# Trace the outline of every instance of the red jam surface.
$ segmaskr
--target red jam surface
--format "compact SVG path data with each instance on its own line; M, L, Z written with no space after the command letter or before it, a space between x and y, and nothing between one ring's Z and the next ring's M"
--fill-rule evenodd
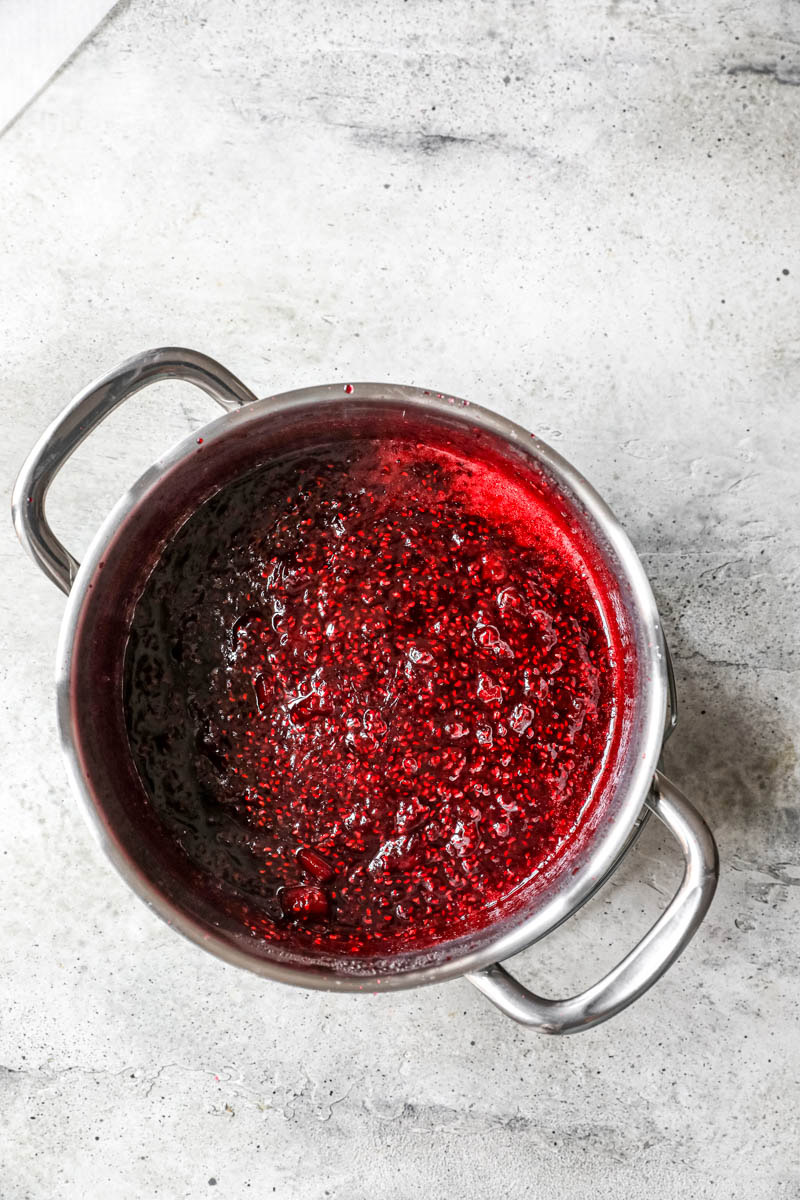
M169 543L136 606L126 662L126 711L130 742L145 789L167 832L214 886L244 905L252 932L260 938L355 956L427 947L488 925L501 904L564 854L592 803L613 740L619 674L598 593L551 500L494 469L413 442L356 439L289 455L229 485L200 508Z

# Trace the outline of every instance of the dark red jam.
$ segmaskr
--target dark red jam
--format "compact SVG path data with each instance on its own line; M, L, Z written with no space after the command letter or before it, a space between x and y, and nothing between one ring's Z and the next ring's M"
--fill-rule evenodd
M215 887L245 903L252 932L260 938L357 956L430 946L487 925L500 904L563 855L590 806L612 742L619 674L598 593L551 500L496 469L414 443L358 438L288 455L227 486L201 507L168 544L135 609L126 665L126 711L131 747L147 793L169 835Z

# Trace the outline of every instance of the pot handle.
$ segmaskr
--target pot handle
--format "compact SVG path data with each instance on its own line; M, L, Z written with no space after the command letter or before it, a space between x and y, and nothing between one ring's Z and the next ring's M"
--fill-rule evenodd
M718 854L714 839L703 818L675 786L658 770L647 804L679 842L685 861L683 879L673 899L647 934L629 954L599 982L582 993L566 1000L553 1000L540 997L525 988L497 962L466 977L505 1014L518 1022L544 1033L567 1034L590 1028L615 1015L643 994L669 967L686 947L705 916L715 891L718 874Z
M47 429L29 454L16 481L12 501L12 513L18 537L27 551L45 574L65 593L69 592L80 565L52 532L45 513L45 499L51 483L66 461L88 435L123 401L149 384L170 379L191 382L209 394L226 410L233 410L256 399L255 395L221 365L206 355L183 348L162 348L142 352L128 359L81 391Z

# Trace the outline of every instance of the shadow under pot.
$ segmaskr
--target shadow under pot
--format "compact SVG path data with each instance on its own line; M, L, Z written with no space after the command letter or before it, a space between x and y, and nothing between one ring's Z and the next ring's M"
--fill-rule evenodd
M681 953L709 909L718 872L715 842L700 815L657 768L662 744L675 719L674 683L656 606L643 567L611 511L578 472L535 436L484 408L417 388L365 383L310 388L259 400L221 365L193 351L161 348L130 359L81 393L45 433L22 468L12 503L19 537L40 568L69 596L58 650L57 695L61 738L73 786L104 851L133 890L174 928L222 959L272 979L305 987L374 992L466 977L512 1019L544 1032L567 1033L595 1026L637 999ZM540 998L517 982L500 963L555 930L608 879L651 811L672 831L684 856L683 882L651 930L603 980L567 1000ZM169 378L190 381L211 395L227 412L164 454L117 504L79 565L53 534L44 511L48 486L75 448L117 405L148 384Z

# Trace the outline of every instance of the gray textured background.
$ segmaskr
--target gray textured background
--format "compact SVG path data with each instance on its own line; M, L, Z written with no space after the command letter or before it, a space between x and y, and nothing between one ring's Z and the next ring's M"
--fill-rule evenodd
M0 142L1 477L6 490L29 445L72 393L120 359L151 344L186 344L217 356L258 392L357 377L430 385L494 406L549 439L595 483L624 521L650 572L675 655L683 712L667 765L717 831L724 873L710 918L685 956L653 991L609 1025L571 1039L544 1039L512 1026L464 982L388 997L309 995L236 973L176 938L138 903L98 857L68 792L54 727L52 665L63 599L24 558L6 522L0 538L3 813L0 1009L0 1196L5 1200L275 1196L288 1200L684 1197L798 1198L798 662L800 302L800 8L796 2L490 3L134 1L122 5ZM644 932L677 881L677 853L652 827L616 878L581 916L514 963L523 977L551 995L592 981ZM191 389L162 387L128 405L84 447L52 491L53 524L78 553L111 503L158 451L213 413Z

